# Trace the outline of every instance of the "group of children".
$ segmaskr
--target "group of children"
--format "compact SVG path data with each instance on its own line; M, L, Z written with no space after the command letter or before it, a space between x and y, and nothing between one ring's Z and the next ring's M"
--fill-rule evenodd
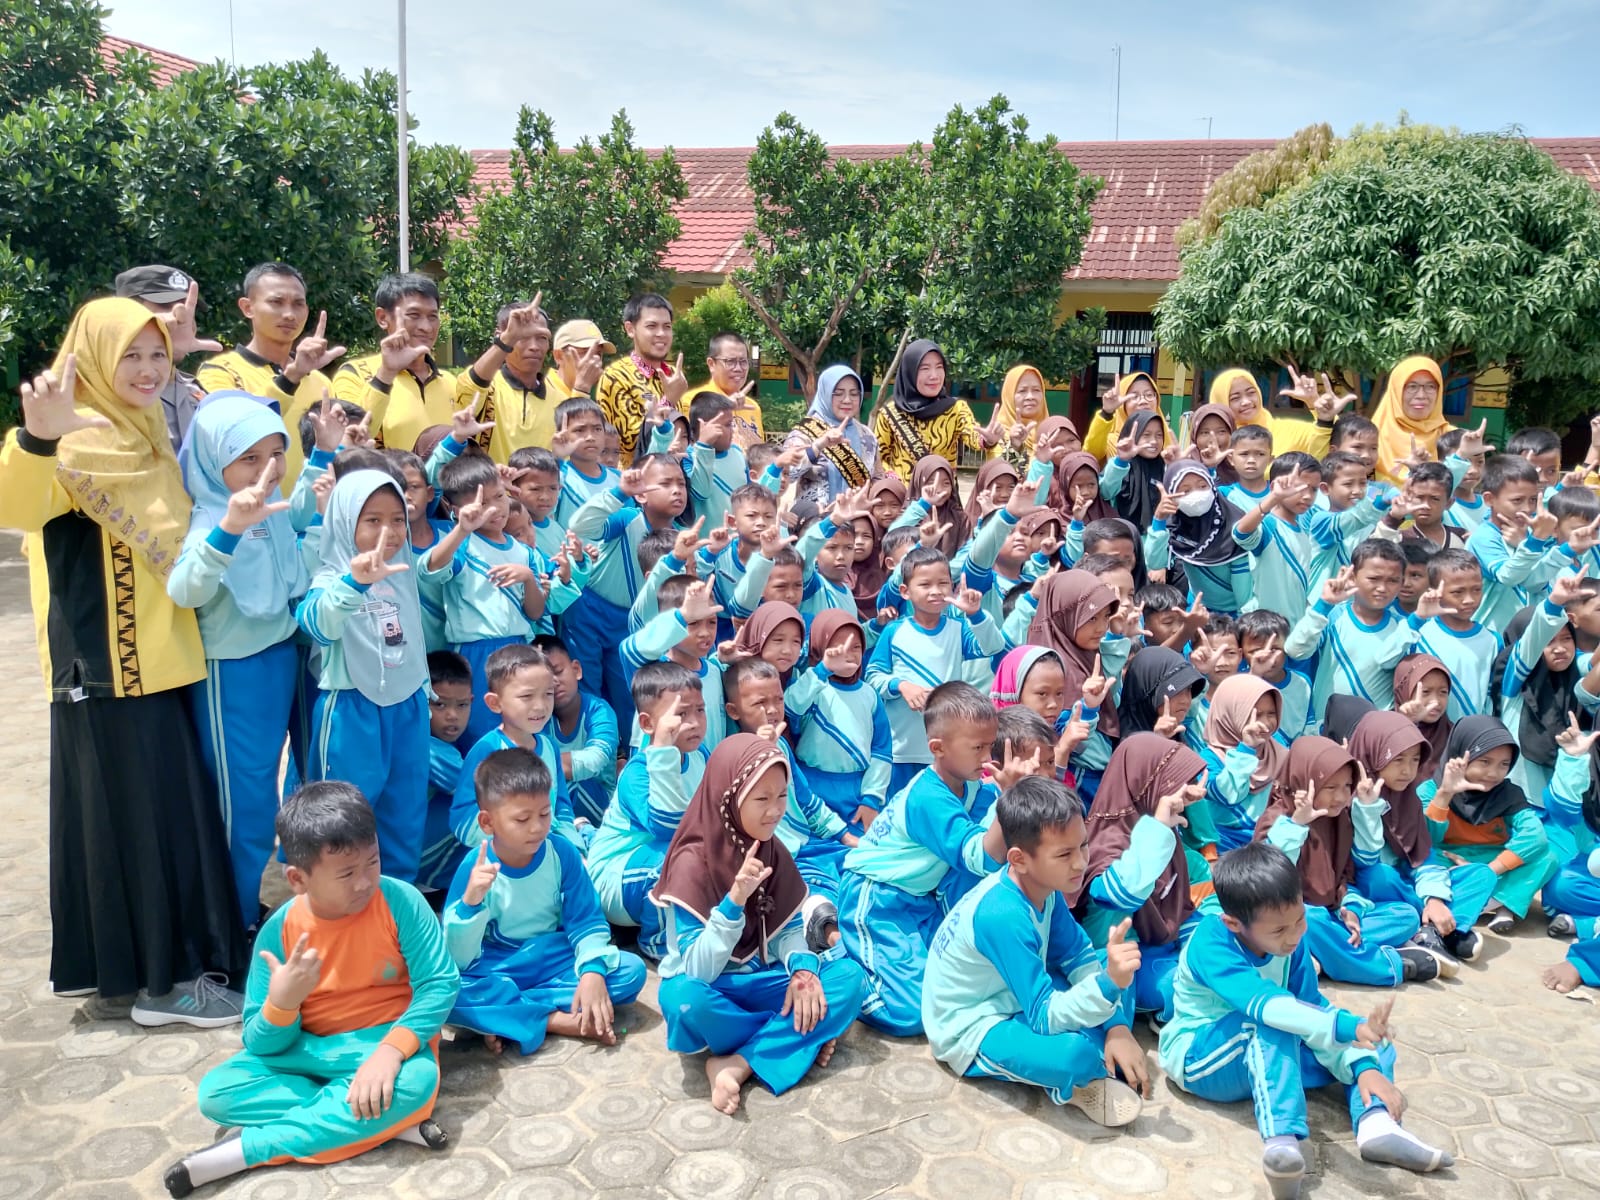
M928 455L909 476L842 482L820 506L788 486L804 455L734 442L735 399L704 390L686 408L652 401L631 464L616 463L600 405L579 395L556 407L551 447L484 454L493 423L470 404L405 448L372 446L361 411L324 399L293 430L305 465L287 478L291 434L267 397L217 392L196 408L180 459L194 510L167 592L197 614L207 662L199 740L221 788L241 921L257 933L243 1004L245 1049L201 1085L201 1110L242 1132L171 1167L173 1195L258 1164L343 1158L393 1136L439 1144L431 1116L442 1027L529 1055L552 1033L616 1043L615 1007L636 1000L654 961L669 1048L704 1053L712 1104L731 1114L751 1077L780 1093L826 1060L853 1020L928 1044L957 1074L1030 1082L1110 1127L1136 1119L1152 1075L1131 1027L1147 1019L1170 1083L1209 1100L1253 1100L1274 1195L1296 1196L1304 1169L1305 1086L1344 1084L1362 1157L1425 1172L1451 1161L1401 1127L1386 999L1364 1017L1328 1004L1316 976L1381 987L1451 976L1541 901L1553 935L1576 939L1547 986L1600 985L1600 809L1592 712L1600 706L1600 506L1585 467L1562 475L1553 433L1528 429L1490 456L1479 432L1433 429L1443 399L1432 363L1393 377L1375 421L1338 413L1331 391L1308 398L1326 449L1271 451L1296 426L1267 420L1250 376L1230 371L1174 437L1147 377L1118 381L1085 441L1059 416L998 448L963 498L955 465ZM296 899L265 915L257 886L276 847ZM1386 411L1415 427L1406 461L1383 465Z

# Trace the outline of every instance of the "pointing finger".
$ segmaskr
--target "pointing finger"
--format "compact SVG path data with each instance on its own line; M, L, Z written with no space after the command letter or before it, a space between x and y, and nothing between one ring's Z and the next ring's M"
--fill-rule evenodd
M325 337L327 315L325 310L320 310L318 322L312 337L318 340L323 340Z

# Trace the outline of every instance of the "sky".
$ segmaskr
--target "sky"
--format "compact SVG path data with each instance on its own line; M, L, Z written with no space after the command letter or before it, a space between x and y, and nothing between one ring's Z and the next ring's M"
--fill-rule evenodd
M1600 10L1594 0L1319 0L1084 3L1078 0L660 0L605 6L529 0L410 0L408 18L408 89L419 140L476 149L509 147L520 104L549 112L563 145L604 131L618 107L626 108L641 145L748 146L785 109L833 144L924 141L954 103L973 107L999 92L1029 118L1032 131L1068 141L1278 137L1320 120L1342 133L1357 124L1409 118L1478 132L1518 126L1529 136L1600 136L1600 73L1593 60ZM397 51L396 0L106 0L108 32L193 59L236 59L241 65L303 58L319 47L347 73L394 65ZM1121 44L1120 120L1113 46Z

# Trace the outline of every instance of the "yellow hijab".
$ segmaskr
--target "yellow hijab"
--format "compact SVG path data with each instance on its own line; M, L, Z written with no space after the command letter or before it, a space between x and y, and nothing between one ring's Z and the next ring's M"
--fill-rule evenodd
M1412 453L1412 441L1432 455L1436 455L1438 437L1453 427L1443 414L1444 392L1442 372L1436 362L1429 357L1417 355L1402 359L1389 374L1383 396L1372 417L1378 429L1378 456L1376 474L1379 480L1397 485L1403 482L1404 473L1398 468ZM1438 392L1432 408L1423 418L1411 418L1404 412L1403 393L1405 385L1416 374L1428 374L1438 386Z
M1022 422L1017 410L1016 392L1024 376L1031 374L1039 380L1041 390L1046 386L1041 371L1027 364L1020 364L1010 369L1004 379L1000 400L996 412L996 420L1001 433L1001 441L991 450L990 457L1000 457L1009 448L1008 433L1013 426ZM1038 423L1048 416L1048 397L1041 397L1043 415L1035 421L1027 423L1027 433L1022 452L1031 458L1035 445Z
M1252 372L1239 368L1232 368L1221 371L1215 378L1209 388L1208 399L1210 404L1227 407L1232 412L1228 399L1233 383L1241 379L1247 380L1257 394L1257 411L1250 419L1241 421L1235 413L1236 425L1256 425L1272 430L1273 420L1267 411L1261 389Z
M127 405L116 396L113 386L115 371L136 336L153 321L170 353L170 340L163 325L137 301L117 297L90 301L75 314L51 369L60 378L69 354L76 355L76 404L110 421L110 427L77 430L63 438L58 449L57 479L80 510L140 556L155 576L164 579L172 570L188 529L191 506L168 435L160 399L143 410Z

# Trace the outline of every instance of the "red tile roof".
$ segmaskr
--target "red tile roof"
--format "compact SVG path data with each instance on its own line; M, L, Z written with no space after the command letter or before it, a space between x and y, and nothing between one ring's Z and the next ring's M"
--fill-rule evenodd
M1093 205L1093 223L1080 263L1068 275L1070 280L1168 283L1178 276L1178 258L1173 236L1180 223L1197 213L1211 182L1249 154L1275 146L1274 139L1243 140L1071 142L1060 147L1083 172L1103 178L1106 183ZM690 196L677 209L683 232L668 248L666 266L679 275L721 275L750 262L741 241L752 220L752 197L744 175L750 148L675 148ZM1600 138L1536 139L1531 140L1600 192ZM504 187L508 181L508 152L503 150L473 150L480 188ZM903 151L903 146L840 146L833 153L852 159L888 157Z
M155 81L158 87L167 87L177 75L194 70L200 66L199 62L192 60L136 42L108 35L103 37L99 49L102 60L108 69L117 56L130 49L139 50L152 61Z

